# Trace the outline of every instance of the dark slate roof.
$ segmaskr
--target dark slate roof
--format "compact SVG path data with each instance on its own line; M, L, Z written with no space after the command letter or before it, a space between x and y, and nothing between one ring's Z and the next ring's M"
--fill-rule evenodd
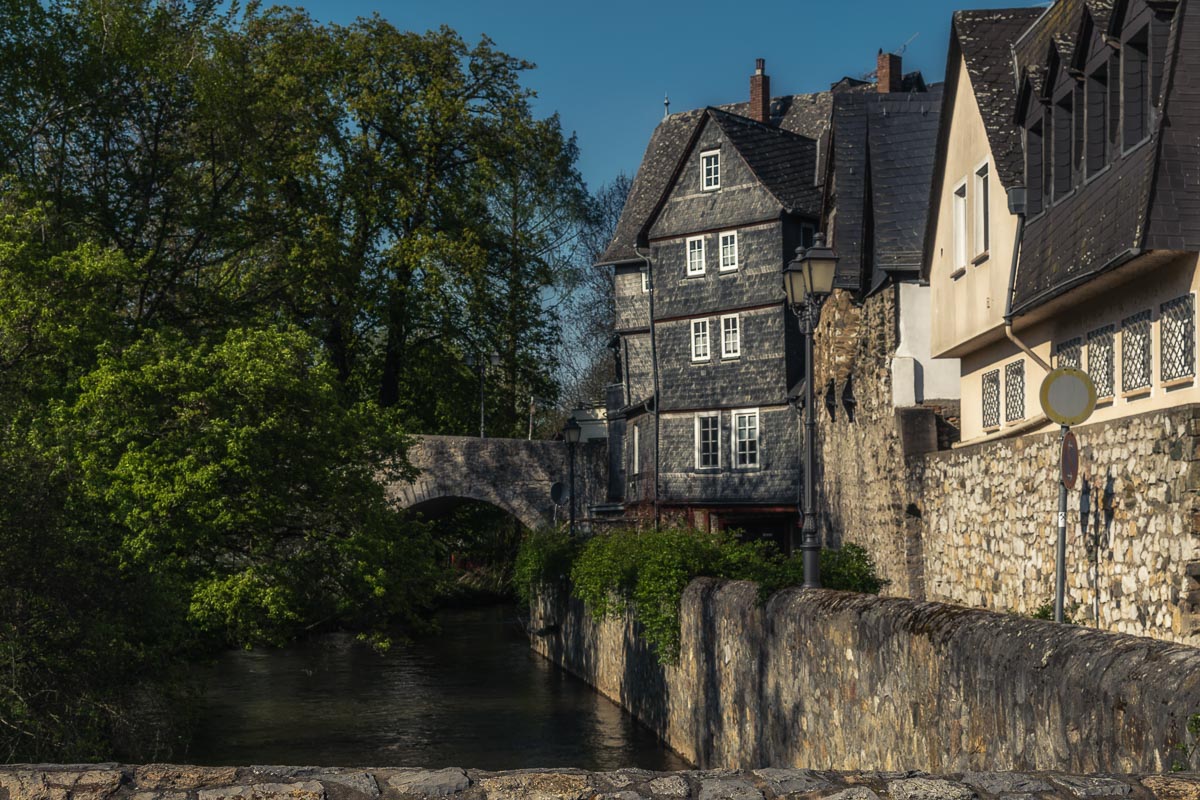
M1086 0L1086 4L1093 17L1097 29L1103 34L1108 29L1114 5L1113 0Z
M664 119L653 132L635 178L612 240L596 264L603 265L639 260L634 248L639 234L667 190L676 168L699 128L706 109L698 109L671 115ZM777 128L817 140L824 134L828 125L832 93L822 93L788 96L773 98L771 124ZM749 102L719 106L719 110L742 116L749 112Z
M821 195L816 180L816 140L714 108L709 108L708 113L757 178L788 212L806 214L814 217L820 214Z
M882 286L890 273L920 271L935 162L943 86L937 84L926 93L854 94L835 96L832 120L832 165L837 208L834 237L839 252L838 287L872 292Z
M952 42L962 55L983 120L1000 182L1005 188L1023 183L1023 154L1020 132L1012 122L1017 83L1013 68L1011 45L1044 11L1038 7L954 12ZM949 64L948 70L957 70L957 64Z
M1189 19L1184 5L1179 5L1169 35L1164 70L1163 111L1155 115L1150 141L1117 156L1107 170L1027 223L1014 287L1013 316L1023 315L1112 270L1142 251L1200 251L1200 147L1193 132L1200 123L1200 94L1193 76L1200 75L1200 16ZM1036 36L1077 35L1084 0L1058 0L1063 13L1041 24Z

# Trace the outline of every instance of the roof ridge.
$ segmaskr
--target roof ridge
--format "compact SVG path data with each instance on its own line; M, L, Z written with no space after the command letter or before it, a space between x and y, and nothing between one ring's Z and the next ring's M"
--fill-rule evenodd
M814 138L748 117L730 112L715 106L707 106L704 110L708 112L714 112L731 118L738 123L747 124L762 131L776 134L787 137L792 137L812 142L816 142Z

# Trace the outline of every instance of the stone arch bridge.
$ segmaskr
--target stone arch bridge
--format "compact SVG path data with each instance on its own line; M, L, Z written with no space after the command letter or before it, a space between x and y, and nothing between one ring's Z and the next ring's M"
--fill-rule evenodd
M569 452L566 443L557 441L441 436L419 436L409 451L410 462L421 471L413 482L399 481L387 486L388 496L400 507L437 516L466 500L484 501L505 510L531 529L565 520L569 514L568 506L556 507L551 498L551 486L558 481L569 486ZM593 442L576 445L576 477L577 513L582 519L589 503L602 502L606 491L606 446Z

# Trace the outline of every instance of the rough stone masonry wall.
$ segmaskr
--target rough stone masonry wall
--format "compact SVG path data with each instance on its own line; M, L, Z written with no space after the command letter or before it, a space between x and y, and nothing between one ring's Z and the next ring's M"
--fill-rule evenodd
M826 538L832 543L849 542L861 545L872 554L881 577L889 581L884 593L921 599L923 595L920 523L905 512L916 501L908 475L892 405L891 356L896 350L896 296L890 288L868 298L861 306L851 303L851 293L839 289L826 301L814 342L814 353L819 481L818 503L825 518ZM844 401L850 394L856 402L852 406ZM832 390L832 412L826 395Z
M1080 481L1068 495L1067 601L1077 621L1104 629L1200 645L1200 620L1194 612L1200 589L1200 407L1188 406L1075 428L1080 448ZM922 498L926 597L1003 611L1030 612L1053 598L1060 435L1048 432L933 454L924 457L918 477ZM1080 492L1090 492L1092 512L1086 539L1080 528Z
M926 770L946 773L986 769L1137 772L1168 770L1185 735L1186 715L1200 710L1200 649L972 609L831 591L790 589L776 594L763 608L754 584L698 579L684 591L679 666L661 667L627 618L594 622L578 601L543 597L534 606L534 648L628 709L684 757L703 768L802 767L820 769Z
M1200 779L1194 776L1082 776L981 772L943 778L917 774L856 773L848 774L770 768L750 771L694 771L661 774L631 768L600 773L569 769L492 772L457 769L354 769L299 767L197 767L153 764L138 766L106 764L86 766L24 765L0 767L0 796L15 800L191 800L348 800L454 798L461 800L795 800L974 800L981 798L1025 800L1035 792L1045 800L1196 800L1200 795Z

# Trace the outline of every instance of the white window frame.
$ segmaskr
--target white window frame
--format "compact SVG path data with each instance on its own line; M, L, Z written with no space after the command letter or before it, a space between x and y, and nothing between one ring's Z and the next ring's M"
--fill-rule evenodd
M704 276L706 269L706 249L705 236L687 237L685 245L686 273L688 277ZM699 243L698 254L699 252L698 268L694 268L692 256L693 250L692 245L697 242Z
M955 187L952 194L953 245L954 271L965 269L969 256L969 251L967 217L967 181L964 177Z
M718 251L719 255L719 272L723 273L736 271L739 267L739 251L738 232L734 230L720 233L718 239L719 247ZM732 261L728 263L726 261L726 241L731 239Z
M729 314L720 317L721 349L721 357L724 359L731 359L740 357L740 339L741 327L739 314ZM734 330L733 349L727 347L726 324L728 320L734 320Z
M974 195L973 243L975 252L974 263L978 264L987 257L990 247L990 196L992 185L992 179L989 161L985 160L974 168L972 176Z
M649 293L650 288L649 269L644 267L640 270L641 288L643 294Z
M634 476L640 474L640 427L637 423L633 425L632 446L632 472Z
M721 466L721 448L720 412L698 412L695 416L694 426L695 460L695 469L702 471L720 470ZM702 465L701 452L702 454L701 419L716 419L716 429L713 441L716 447L716 465Z
M762 444L761 419L758 408L731 410L731 427L730 434L731 438L730 459L731 467L737 469L759 469L762 464ZM741 464L738 446L738 420L743 417L754 417L754 426L755 458L753 463Z
M711 360L711 327L707 318L692 320L690 328L691 332L691 358L692 362L706 362ZM702 351L697 348L697 329L703 327L704 346Z
M714 191L721 189L721 180L720 149L714 149L701 152L700 159L702 191ZM708 168L710 159L715 167L711 182Z

